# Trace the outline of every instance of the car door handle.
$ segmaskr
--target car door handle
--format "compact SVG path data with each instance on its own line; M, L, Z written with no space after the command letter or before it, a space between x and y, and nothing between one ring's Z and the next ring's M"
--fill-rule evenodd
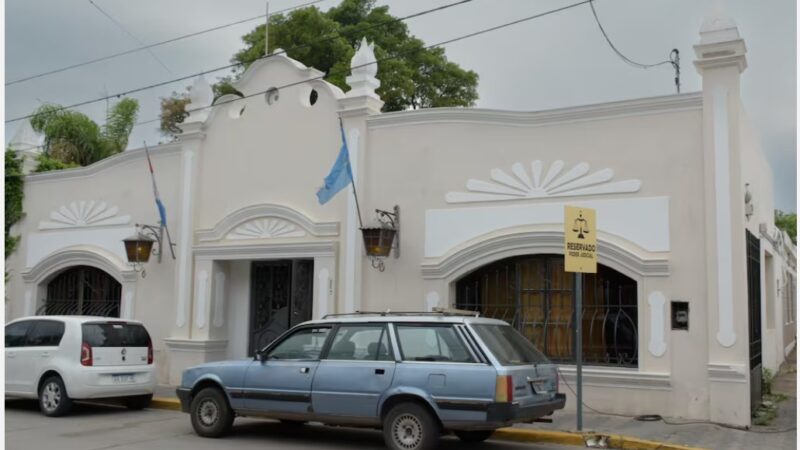
M7 354L7 358L15 358L16 356L16 354L14 353L8 353L7 351L6 356Z
M50 357L50 353L41 353L40 356L44 358L49 357Z
M385 369L380 368L376 368L375 370L375 374L381 375L385 374Z
M304 373L304 374L309 372L309 368L305 367L301 368L299 370L300 373Z

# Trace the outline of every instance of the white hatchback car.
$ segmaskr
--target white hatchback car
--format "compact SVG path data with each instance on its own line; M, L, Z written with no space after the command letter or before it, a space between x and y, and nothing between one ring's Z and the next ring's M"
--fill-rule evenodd
M152 342L146 329L140 322L92 316L36 316L18 319L8 323L5 328L5 392L8 397L38 398L41 411L48 416L59 416L68 412L74 399L123 398L130 409L142 409L149 405L156 385Z

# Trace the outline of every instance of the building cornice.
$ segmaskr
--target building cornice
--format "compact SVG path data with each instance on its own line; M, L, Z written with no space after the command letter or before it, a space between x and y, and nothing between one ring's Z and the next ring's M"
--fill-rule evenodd
M460 249L440 258L425 261L420 267L424 279L449 279L456 278L487 262L524 254L561 254L564 249L564 234L560 231L541 231L520 232L485 238L469 246ZM653 276L670 276L668 254L658 253L645 256L635 254L616 243L608 241L604 235L597 243L599 262L642 277Z
M437 108L387 113L369 117L367 123L370 129L440 123L456 123L493 125L517 127L533 127L561 123L578 122L663 113L699 110L702 106L702 94L698 92L630 100L531 112L468 108Z
M194 247L194 254L197 259L204 260L210 259L215 260L262 259L293 258L306 258L336 256L337 246L337 241L313 241L309 242L286 242L255 245L199 245Z
M127 163L134 160L147 158L143 147L124 151L99 161L88 166L76 168L51 171L39 173L31 173L25 177L25 182L29 183L46 182L89 177L115 166ZM180 152L181 148L180 142L172 142L149 148L151 155L156 156L176 154Z

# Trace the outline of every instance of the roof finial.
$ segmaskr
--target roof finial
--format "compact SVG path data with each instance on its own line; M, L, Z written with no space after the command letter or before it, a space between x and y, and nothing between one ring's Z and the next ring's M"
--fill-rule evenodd
M367 96L378 98L375 91L380 85L380 81L375 78L378 69L376 59L374 53L374 45L368 42L364 36L351 61L351 75L347 77L346 82L352 88L347 94L348 97Z

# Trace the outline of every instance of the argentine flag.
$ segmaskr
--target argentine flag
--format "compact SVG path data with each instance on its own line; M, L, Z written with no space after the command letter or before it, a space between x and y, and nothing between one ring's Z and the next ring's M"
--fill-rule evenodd
M324 178L324 186L319 189L316 194L321 205L325 204L337 193L353 181L351 165L349 159L349 152L345 135L342 125L340 120L340 128L342 141L342 145L338 156L335 163L331 169L329 174Z

